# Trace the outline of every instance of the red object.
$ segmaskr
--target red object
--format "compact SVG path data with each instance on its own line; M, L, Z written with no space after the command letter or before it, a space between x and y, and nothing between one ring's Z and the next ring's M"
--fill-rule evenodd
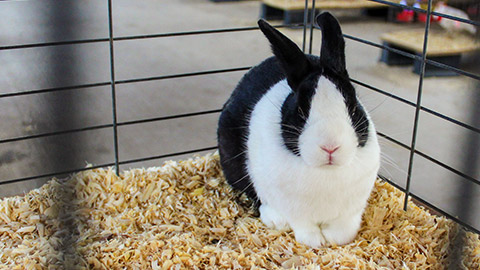
M424 13L419 13L418 16L418 20L421 22L425 23L427 19L427 15ZM432 16L430 22L432 22L433 21L433 17Z
M418 13L418 21L425 23L427 19L427 15L424 13ZM430 21L431 22L438 22L440 21L442 17L438 16L433 16L432 14Z
M405 9L401 12L397 14L396 19L397 21L402 22L413 22L414 20L414 11Z

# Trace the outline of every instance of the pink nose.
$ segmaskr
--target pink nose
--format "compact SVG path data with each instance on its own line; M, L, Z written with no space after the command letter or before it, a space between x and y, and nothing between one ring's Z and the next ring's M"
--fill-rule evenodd
M321 149L331 155L332 154L340 148L340 146L335 147L327 146L322 146Z

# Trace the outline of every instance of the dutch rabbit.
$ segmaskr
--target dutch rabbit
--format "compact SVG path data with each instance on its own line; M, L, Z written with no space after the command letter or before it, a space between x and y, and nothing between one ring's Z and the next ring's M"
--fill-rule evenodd
M358 99L354 88L349 79L345 63L345 44L339 23L330 13L324 12L315 19L322 30L322 41L320 57L305 54L290 40L263 20L258 21L261 30L270 42L274 55L248 71L241 80L224 106L220 116L217 134L221 165L228 183L235 189L245 193L254 200L259 208L261 220L269 227L282 230L292 228L297 241L315 248L330 243L345 244L353 240L359 230L361 218L380 166L380 150L374 126L367 112Z

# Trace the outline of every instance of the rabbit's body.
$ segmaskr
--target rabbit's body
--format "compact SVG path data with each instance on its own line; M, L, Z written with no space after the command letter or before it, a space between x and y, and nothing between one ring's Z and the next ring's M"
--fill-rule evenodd
M301 158L291 153L284 145L281 133L281 114L278 109L290 93L286 80L282 80L267 92L258 103L252 113L247 144L247 158L246 165L249 176L254 179L253 186L261 203L260 210L262 219L268 226L279 229L292 228L298 241L311 246L318 246L328 241L343 245L354 238L359 228L361 217L378 172L379 166L379 161L371 158L379 153L374 126L369 127L371 143L367 143L362 150L356 155L355 160L343 166L331 166L332 168L313 167L309 165ZM320 225L322 232L318 231Z
M339 44L340 49L326 52L329 40L324 40L333 34L338 39L338 29L323 25L322 57L308 56L298 52L286 38L262 22L260 26L272 44L276 58L269 58L249 71L242 79L225 105L219 123L218 137L221 162L227 180L234 188L244 192L259 203L262 222L271 227L279 229L292 228L298 241L316 247L329 242L344 244L354 239L359 228L362 214L376 177L380 162L378 142L374 126L357 98L341 59L337 61L335 56L343 57L343 43ZM325 19L331 23L331 15Z
M277 60L273 57L271 57L251 69L241 80L229 99L224 105L219 122L218 136L220 157L224 173L230 184L236 189L244 192L257 203L259 202L246 168L247 156L247 149L246 140L249 134L249 124L251 113L258 102L270 89L274 85L285 78Z

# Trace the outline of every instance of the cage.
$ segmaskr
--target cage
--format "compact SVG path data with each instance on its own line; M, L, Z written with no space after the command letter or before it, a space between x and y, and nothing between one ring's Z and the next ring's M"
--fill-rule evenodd
M435 12L431 0L421 7L406 6L395 1L372 0L367 2L388 10L410 10L427 18L424 22L404 24L384 21L383 17L368 17L362 8L332 10L340 19L347 44L347 64L354 84L373 117L382 140L385 162L381 169L372 208L361 239L347 248L335 247L313 250L295 244L291 233L269 232L236 198L228 197L229 189L218 181L220 172L213 155L188 161L168 162L159 168L164 160L189 158L194 154L204 155L216 150L215 130L221 107L243 74L251 67L270 55L269 48L255 25L264 2L240 1L221 3L195 0L147 1L136 3L121 0L68 2L3 1L0 13L5 23L0 26L0 100L1 104L0 159L0 209L1 267L29 269L56 268L149 268L153 269L200 268L342 268L444 268L446 263L464 263L472 269L479 266L480 197L478 160L479 136L478 60L473 49L456 53L457 63L429 56L429 43L440 28L430 17L440 16L479 28L478 17L472 20ZM323 8L320 0L303 2L302 21L277 21L277 27L299 44L305 52L318 54L321 33L309 20ZM165 206L177 191L179 198L173 205L188 212L182 221L184 225L161 223L153 213L175 216L175 211L149 207L150 199L145 195L128 197L135 205L122 206L121 192L128 194L126 186L138 193L157 196ZM380 33L420 30L419 51L382 40ZM379 230L410 234L408 245L398 239L385 242L375 234ZM432 68L448 72L449 77L427 77ZM433 256L427 241L441 248L440 257ZM208 197L200 204L188 204L200 195ZM114 212L119 214L101 222L92 217L108 216ZM455 238L456 227L456 223L467 232ZM478 14L478 6L470 5L469 14ZM436 235L426 240L414 238L427 234ZM205 221L200 217L216 217L213 223ZM150 228L141 223L149 215ZM160 176L166 179L161 185L156 182ZM471 46L479 43L470 35ZM76 210L80 202L89 205ZM413 250L403 254L402 246ZM389 253L388 245L399 251ZM133 237L126 232L134 227ZM417 73L411 72L415 61Z

